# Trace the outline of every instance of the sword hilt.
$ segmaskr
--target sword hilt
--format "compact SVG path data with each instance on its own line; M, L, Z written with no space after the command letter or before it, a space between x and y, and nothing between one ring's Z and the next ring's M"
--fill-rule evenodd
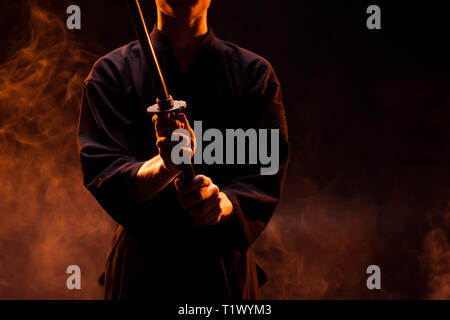
M187 106L185 101L177 100L173 102L173 106L168 109L164 110L162 106L158 103L159 101L157 100L157 103L147 108L147 113L151 115L156 114L166 113L170 113L170 116L174 116L182 110ZM184 181L190 181L196 176L195 171L192 163L187 164L183 163L178 166L182 171Z
M181 169L184 181L189 182L196 176L194 168L192 164L192 163L188 164L182 164L178 167Z

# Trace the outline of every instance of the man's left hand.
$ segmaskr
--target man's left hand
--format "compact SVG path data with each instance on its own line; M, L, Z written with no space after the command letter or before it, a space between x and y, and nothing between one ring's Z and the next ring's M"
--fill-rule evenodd
M233 212L233 205L225 193L220 191L218 187L214 184L210 178L203 175L196 175L191 182L184 181L178 177L175 181L175 185L178 192L178 199L181 205L190 215L193 219L194 224L201 225L215 225L221 221L229 219Z

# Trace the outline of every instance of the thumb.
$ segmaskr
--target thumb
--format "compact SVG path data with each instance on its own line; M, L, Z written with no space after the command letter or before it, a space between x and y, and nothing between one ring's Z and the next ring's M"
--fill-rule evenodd
M175 179L174 183L177 191L179 191L183 184L182 179L178 177L178 178Z
M183 113L179 113L178 112L177 117L184 125L184 128L188 130L191 136L191 148L195 153L197 143L196 142L195 132L194 131L190 125L188 120L187 119L185 114Z

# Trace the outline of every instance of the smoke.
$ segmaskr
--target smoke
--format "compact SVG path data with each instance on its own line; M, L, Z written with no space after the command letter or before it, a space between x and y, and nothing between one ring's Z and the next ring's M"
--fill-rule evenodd
M93 199L83 188L76 143L76 121L78 116L82 81L96 57L82 49L79 44L69 39L63 21L51 12L42 9L32 2L28 2L30 35L27 39L17 40L25 44L0 66L0 213L0 297L10 299L37 299L102 298L102 290L96 281L103 268L105 253L111 237L112 224ZM66 286L66 268L73 264L81 266L82 290L68 290Z
M322 89L332 87L323 80L311 84L312 95L297 103L302 114L294 114L296 126L304 129L304 133L291 130L294 152L284 196L274 217L255 246L258 263L268 272L269 280L262 290L263 298L271 299L450 299L450 197L448 143L450 137L447 122L450 102L447 90L449 83L447 78L427 75L421 79L405 77L380 78L364 84L376 92L368 119L353 110L361 110L367 102L356 97L354 101L348 99L349 94L341 86L323 98ZM381 290L368 290L366 268L373 264L381 267ZM352 105L351 109L342 111L346 105ZM337 106L331 109L327 104Z
M450 230L450 202L442 203L441 208L436 208L431 214L432 217L438 220L430 223L433 227L426 236L424 242L424 248L423 259L429 273L429 286L428 298L433 299L450 299L450 246L448 236L448 230Z
M375 257L382 245L377 239L378 230L377 213L374 206L368 206L369 196L362 191L358 196L345 200L341 199L328 190L321 190L311 179L299 178L297 186L298 195L282 202L275 216L256 245L256 249L258 260L269 275L269 281L263 288L263 297L269 299L325 299L368 298L366 284L366 268L377 262Z

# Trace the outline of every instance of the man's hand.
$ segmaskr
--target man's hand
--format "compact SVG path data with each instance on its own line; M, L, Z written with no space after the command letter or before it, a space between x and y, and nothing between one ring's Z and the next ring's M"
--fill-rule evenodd
M135 185L134 189L133 202L137 204L147 201L153 197L166 187L181 171L171 160L172 147L179 142L175 141L171 141L172 134L181 138L184 134L172 131L180 128L189 131L184 133L191 137L185 137L186 141L190 140L191 148L184 148L192 157L195 150L195 136L184 114L180 113L175 117L171 117L166 112L153 116L152 120L155 126L157 141L157 146L159 150L159 154L148 160L143 163L136 175Z
M196 143L195 139L195 135L184 113L178 113L175 117L171 116L167 113L161 113L159 114L155 114L152 118L155 128L157 140L156 144L159 150L159 153L163 161L164 166L170 173L175 174L179 173L180 169L172 162L171 155L173 147L183 138L190 140L190 146L183 147L182 150L189 153L191 157L194 155ZM177 129L185 129L190 133L189 137L179 132L172 132ZM172 141L172 135L178 137L177 141Z
M218 223L219 221L228 219L231 217L233 210L233 205L225 193L221 192L217 186L213 184L210 178L203 175L196 175L193 180L187 183L178 177L175 181L175 185L178 192L178 199L181 205L190 215L193 219L194 224L201 225L213 225Z

